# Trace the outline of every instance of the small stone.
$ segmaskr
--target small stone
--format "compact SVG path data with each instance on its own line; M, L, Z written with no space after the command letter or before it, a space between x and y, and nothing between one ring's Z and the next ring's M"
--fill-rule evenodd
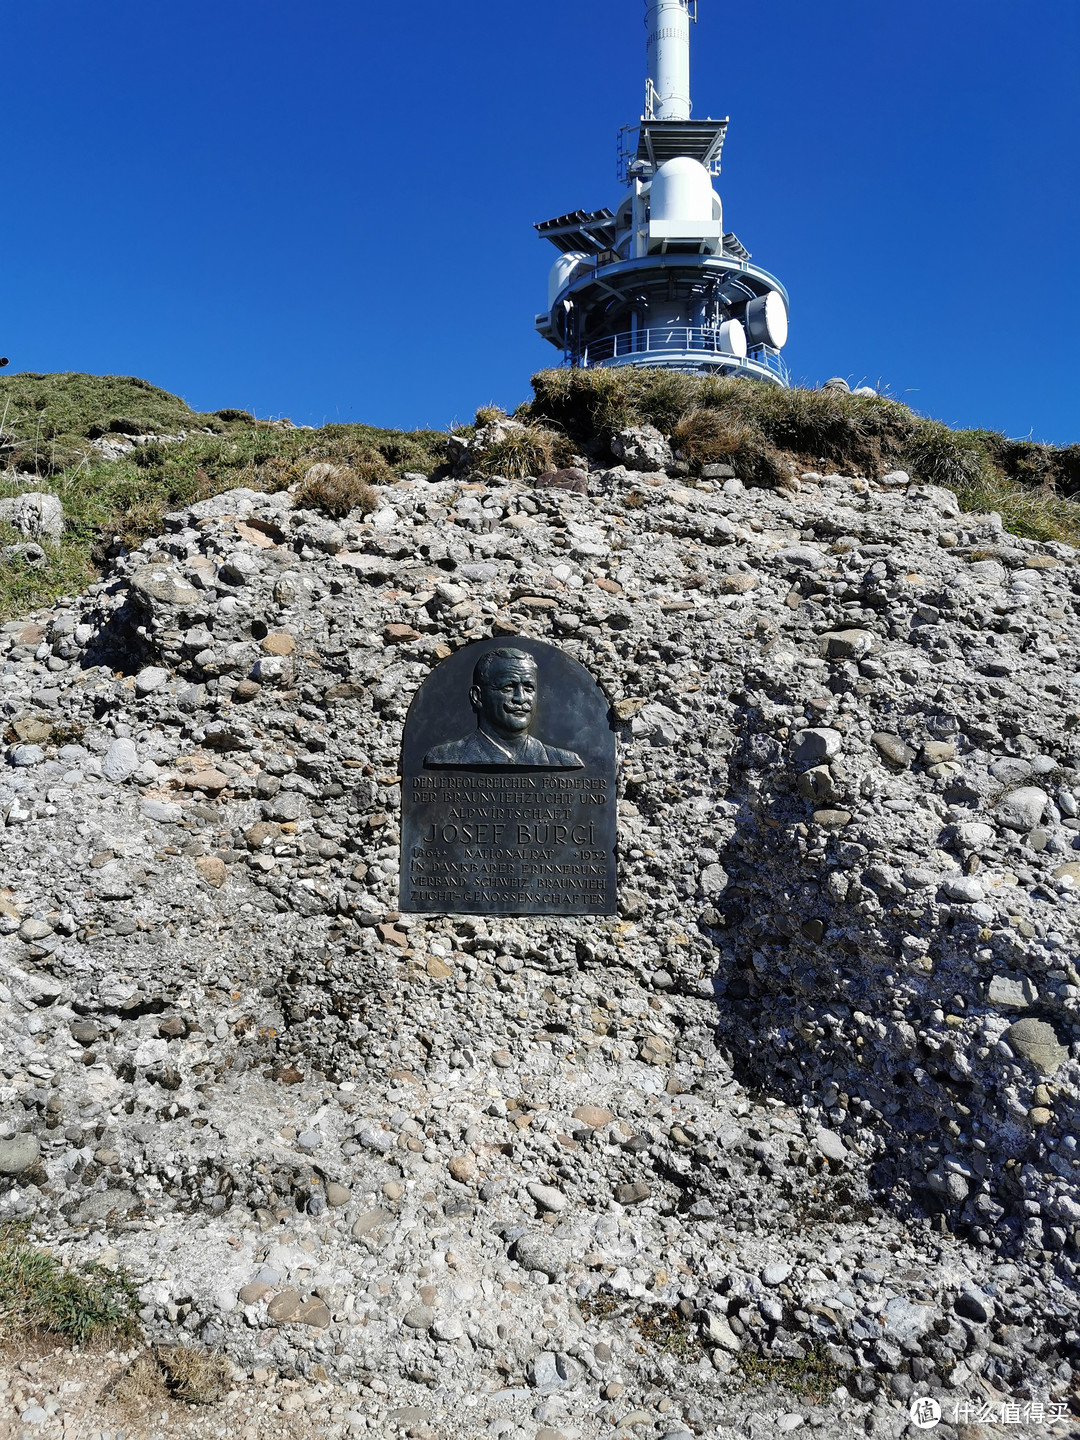
M546 1229L540 1233L528 1232L519 1238L515 1248L514 1257L524 1270L542 1272L553 1280L570 1266L570 1256L566 1246L558 1237L558 1232Z
M454 972L440 957L432 955L426 960L426 973L431 979L444 980L451 978Z
M261 693L262 687L258 682L249 678L245 678L238 682L231 695L234 701L245 703L254 699Z
M409 1310L403 1318L403 1323L411 1329L422 1331L430 1330L434 1320L434 1311L429 1306L419 1305Z
M405 1195L405 1188L400 1182L391 1180L384 1183L382 1187L383 1194L390 1200L394 1202L398 1201Z
M995 1309L993 1300L972 1284L963 1289L954 1304L954 1308L957 1314L978 1324L989 1324L993 1318Z
M0 1174L15 1175L23 1173L35 1165L40 1155L40 1145L35 1135L23 1133L7 1140L0 1140Z
M554 1214L561 1213L566 1207L568 1203L566 1195L555 1187L542 1184L538 1182L529 1182L526 1188L529 1195L540 1209Z
M614 1197L617 1203L623 1206L632 1206L642 1203L651 1197L651 1191L648 1185L642 1181L618 1184L614 1191Z
M148 695L162 686L169 679L169 672L161 667L149 666L138 672L134 683L136 694L143 696Z
M360 1215L354 1223L351 1232L354 1238L361 1238L393 1220L393 1213L385 1209L375 1208L367 1211Z
M819 637L819 653L823 658L836 659L859 659L869 654L875 645L875 638L872 633L863 629L854 628L829 632Z
M303 1303L292 1317L293 1323L305 1324L313 1328L326 1328L331 1322L331 1313L327 1305L321 1300L313 1298Z
M238 1298L241 1304L245 1306L255 1305L272 1292L269 1286L259 1282L253 1282L241 1287L238 1293Z
M1044 1074L1051 1075L1070 1058L1068 1050L1061 1045L1052 1026L1046 1022L1032 1018L1024 1018L1011 1025L1001 1037L1013 1052L1033 1065Z
M1049 801L1045 792L1037 787L1021 787L1006 794L999 802L996 808L996 814L1000 824L1010 829L1025 832L1029 831L1039 824L1042 819Z
M816 1143L821 1154L830 1160L840 1163L846 1162L849 1157L849 1153L841 1137L836 1132L820 1127L816 1132Z
M142 817L147 820L162 824L176 824L183 818L184 812L180 805L164 801L145 798L140 803L139 809Z
M579 1368L565 1354L553 1352L542 1352L528 1365L527 1376L529 1382L541 1395L553 1393L574 1383L578 1376Z
M431 1327L431 1332L436 1340L445 1343L452 1343L462 1338L464 1334L464 1327L459 1317L455 1315L437 1315Z
M930 1188L940 1199L953 1206L960 1206L965 1202L970 1192L970 1184L964 1176L949 1168L939 1167L928 1172L927 1179Z
M499 1068L509 1068L514 1064L513 1059L509 1052L505 1049L499 1049L494 1051L491 1058L494 1065Z
M792 1272L792 1266L784 1262L773 1262L765 1267L761 1273L762 1282L766 1285L772 1287L777 1287L786 1281Z
M987 997L990 1003L1000 1008L1024 1010L1028 1008L1038 1000L1038 991L1027 977L1015 977L1004 975L998 975L991 978L988 986Z
M138 757L135 745L130 739L123 738L112 741L102 761L102 772L107 779L117 783L123 782L131 776L138 766Z
M220 888L226 883L227 871L225 863L218 856L200 856L195 859L194 867L198 875L213 888Z
M94 1159L96 1163L104 1167L112 1166L118 1163L120 1159L120 1155L117 1151L107 1148L100 1148L94 1152Z
M294 653L297 644L293 636L285 632L268 633L260 643L262 649L266 654L285 657Z
M218 794L230 785L230 778L220 771L212 767L208 767L194 772L185 778L185 789L190 790L202 790L210 794Z
M267 1309L268 1318L279 1323L286 1323L293 1319L300 1310L303 1303L300 1295L295 1289L287 1288L274 1297L269 1303Z
M946 763L955 759L957 755L957 748L954 742L940 742L932 741L923 743L921 753L924 764L937 764Z
M635 697L627 697L615 701L612 708L617 718L623 721L628 721L644 707L647 702L645 698Z
M759 582L756 575L741 571L732 571L718 578L715 589L722 594L743 594L755 589Z
M872 737L872 743L884 760L901 769L906 769L912 764L916 756L916 752L896 735L883 732L877 732Z
M840 829L850 823L853 817L851 813L841 809L823 808L813 812L812 818L814 823L825 829Z
M660 1066L665 1066L671 1063L673 1055L671 1044L661 1036L649 1035L642 1041L639 1051L639 1058L649 1064Z
M386 643L396 645L410 644L420 638L420 633L408 625L400 623L391 623L384 626L383 635Z
M46 938L53 933L53 926L47 922L36 918L28 918L22 922L17 931L18 937L24 944L31 944Z
M742 1348L742 1340L734 1334L726 1318L714 1313L709 1313L705 1325L705 1337L710 1344L715 1345L730 1353L739 1353Z
M453 1179L463 1184L467 1183L472 1180L476 1170L476 1160L474 1155L466 1153L453 1156L448 1163L448 1170Z
M583 1105L576 1108L573 1112L573 1117L592 1129L602 1128L610 1123L615 1117L610 1111L602 1107L591 1105Z
M797 765L804 768L819 764L832 758L841 752L842 738L839 732L832 728L806 728L797 732L791 744L793 757Z
M1053 1113L1049 1108L1042 1106L1034 1106L1028 1112L1027 1119L1035 1127L1039 1128L1050 1124L1053 1118Z
M953 876L944 881L941 888L944 895L949 899L959 903L972 904L981 902L985 897L985 891L981 882L974 877L964 876Z
M352 1192L348 1187L338 1182L331 1182L326 1183L325 1192L327 1204L332 1208L339 1208L348 1204L352 1197Z

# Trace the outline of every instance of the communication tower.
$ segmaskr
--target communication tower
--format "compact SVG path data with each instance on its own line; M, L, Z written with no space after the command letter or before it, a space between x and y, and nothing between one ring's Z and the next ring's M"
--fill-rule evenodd
M722 205L712 181L719 173L728 120L693 119L690 92L690 24L697 19L697 0L645 0L648 68L643 112L639 124L624 127L619 136L619 176L629 190L616 210L575 211L538 224L535 228L560 251L549 275L548 310L536 317L537 332L561 350L567 366L653 366L685 371L745 376L788 387L789 373L780 353L788 336L788 294L778 278L756 265L734 233L724 231Z

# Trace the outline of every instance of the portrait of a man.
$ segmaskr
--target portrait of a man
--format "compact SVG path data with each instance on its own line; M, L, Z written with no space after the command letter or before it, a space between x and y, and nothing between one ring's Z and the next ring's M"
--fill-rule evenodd
M473 673L470 700L477 717L477 729L468 736L433 748L424 758L426 767L472 767L532 766L553 769L582 768L584 763L576 753L548 745L530 733L537 701L538 685L537 665L531 655L521 650L505 647L488 651L478 660Z

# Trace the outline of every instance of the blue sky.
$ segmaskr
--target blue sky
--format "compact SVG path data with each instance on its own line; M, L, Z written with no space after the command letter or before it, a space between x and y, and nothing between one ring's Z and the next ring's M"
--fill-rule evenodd
M511 406L527 396L529 374L559 357L532 332L554 250L536 238L532 223L571 209L615 203L615 131L640 113L644 68L643 0L412 0L411 4L336 0L0 0L4 32L4 222L0 235L0 349L18 370L141 374L203 408L239 406L308 423L335 419L444 427L491 400ZM693 66L695 113L731 116L721 188L727 225L790 290L792 337L785 353L797 379L814 385L834 374L881 385L927 415L1062 443L1080 440L1078 79L1080 7L1076 0L926 0L858 5L849 0L700 0Z

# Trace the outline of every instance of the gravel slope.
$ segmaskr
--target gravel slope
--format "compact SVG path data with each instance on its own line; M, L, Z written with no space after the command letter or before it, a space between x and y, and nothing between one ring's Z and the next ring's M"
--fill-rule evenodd
M937 1395L948 1423L955 1407L1024 1398L1066 1412L1079 1370L1076 884L1080 869L1075 553L1005 535L994 517L959 515L951 493L906 482L807 475L782 491L672 479L631 436L625 466L577 477L589 492L413 477L383 488L375 515L334 524L277 496L235 490L193 507L72 604L6 626L0 639L0 710L8 727L0 826L0 1207L62 1255L127 1265L138 1277L146 1335L224 1349L248 1384L297 1381L306 1433L527 1438L784 1432L801 1422L830 1436L907 1434L911 1399ZM607 689L620 730L621 917L607 921L396 916L399 731L412 691L452 647L490 633L549 637L587 665ZM234 1423L212 1433L281 1434L281 1408ZM63 1435L63 1408L25 1433Z

